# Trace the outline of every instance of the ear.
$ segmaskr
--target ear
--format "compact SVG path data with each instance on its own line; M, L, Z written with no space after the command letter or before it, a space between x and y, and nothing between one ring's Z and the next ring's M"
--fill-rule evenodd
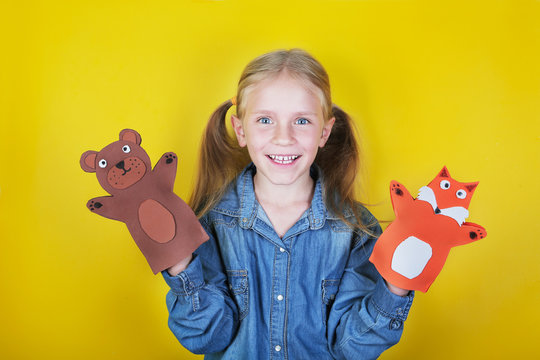
M438 177L447 177L447 178L451 177L447 168L446 167L445 165L438 175Z
M331 117L324 125L322 131L321 139L320 140L319 147L324 147L331 133L332 128L335 122L335 117Z
M237 140L240 147L245 147L247 144L245 133L242 122L237 116L233 115L231 117L231 123L233 128L236 135Z
M86 172L95 172L96 170L96 160L98 152L96 151L86 151L86 152L82 154L80 161L80 165L82 169Z
M464 184L466 188L469 192L470 193L472 193L476 188L479 183L480 182L476 182L472 183L466 183Z
M119 139L125 141L131 142L140 145L142 141L140 134L134 130L130 129L125 129L120 132L120 134Z

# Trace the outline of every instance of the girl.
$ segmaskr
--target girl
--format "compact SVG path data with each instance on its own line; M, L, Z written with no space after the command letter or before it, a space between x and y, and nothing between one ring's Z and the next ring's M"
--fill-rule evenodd
M399 340L413 297L411 292L386 284L368 259L381 230L375 218L361 205L354 201L353 189L359 158L350 117L331 102L328 76L322 66L306 52L295 49L268 53L257 58L248 65L241 76L236 97L223 103L210 118L203 141L197 185L190 202L210 238L190 257L162 273L171 289L167 296L170 328L183 346L195 353L205 353L207 359L353 359L375 358ZM237 109L232 121L236 142L228 135L225 123L226 112L235 104Z

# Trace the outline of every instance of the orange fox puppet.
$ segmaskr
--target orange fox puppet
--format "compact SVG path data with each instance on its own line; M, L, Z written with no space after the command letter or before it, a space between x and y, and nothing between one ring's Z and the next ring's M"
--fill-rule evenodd
M412 197L404 186L396 181L392 181L390 185L391 199L396 218L380 236L369 259L376 267L381 275L389 282L404 289L415 290L426 292L440 272L452 247L469 243L484 238L487 234L485 229L477 224L465 222L469 214L468 207L473 193L479 182L462 183L452 179L445 166L430 184L421 188L416 199Z
M171 152L164 154L152 170L149 156L141 146L141 136L135 130L125 129L120 132L119 140L108 145L100 151L87 151L81 155L80 165L85 172L95 172L99 183L111 196L103 196L89 200L87 206L89 210L104 217L125 222L133 238L148 262L154 274L172 266L188 256L204 242L208 240L208 236L190 207L172 191L177 169L177 156Z

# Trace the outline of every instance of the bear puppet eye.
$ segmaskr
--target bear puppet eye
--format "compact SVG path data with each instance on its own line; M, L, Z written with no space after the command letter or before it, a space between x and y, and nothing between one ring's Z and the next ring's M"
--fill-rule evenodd
M129 153L131 150L129 146L127 145L125 145L122 147L122 151L125 153Z
M105 168L107 165L107 161L105 159L101 159L98 164L100 168Z
M466 193L463 189L459 189L456 193L457 198L461 199L465 199L467 194Z
M442 180L440 183L440 185L441 189L446 190L450 188L450 182L447 180Z

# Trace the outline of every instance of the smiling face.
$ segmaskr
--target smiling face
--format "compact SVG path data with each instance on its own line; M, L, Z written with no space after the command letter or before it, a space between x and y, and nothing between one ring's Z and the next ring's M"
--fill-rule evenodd
M312 182L309 173L310 167L314 161L319 147L323 147L327 140L334 122L334 117L325 122L321 101L314 90L309 88L302 82L292 77L285 71L276 77L261 81L246 93L246 104L242 119L232 116L233 125L240 147L247 146L251 158L257 168L255 182L276 185L308 184Z

